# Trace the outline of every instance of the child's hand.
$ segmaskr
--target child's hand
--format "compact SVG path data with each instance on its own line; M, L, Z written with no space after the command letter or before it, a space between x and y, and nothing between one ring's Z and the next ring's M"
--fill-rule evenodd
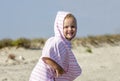
M56 74L56 77L58 77L65 73L64 69L62 68L57 69L55 70Z
M58 77L65 73L64 69L58 64L53 60L51 58L47 57L43 57L42 59L45 63L49 65L55 70L56 76L57 77Z

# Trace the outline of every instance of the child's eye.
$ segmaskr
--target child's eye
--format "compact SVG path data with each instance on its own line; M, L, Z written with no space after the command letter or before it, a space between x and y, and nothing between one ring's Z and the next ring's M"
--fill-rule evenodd
M75 26L71 26L71 28L75 28Z
M68 28L68 26L63 27L66 28Z

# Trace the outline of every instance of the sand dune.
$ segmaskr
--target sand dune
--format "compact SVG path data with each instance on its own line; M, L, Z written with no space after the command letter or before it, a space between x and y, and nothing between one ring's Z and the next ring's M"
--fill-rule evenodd
M83 47L77 47L73 49L73 53L74 52L77 59L82 69L82 74L74 81L120 81L120 76L119 78L120 72L120 45L114 46L105 45L105 46L97 48L92 47L91 49L92 53L86 51L87 48ZM5 48L0 50L0 81L28 81L29 79L30 74L32 70L39 58L41 54L41 50L37 50L18 48L19 49L13 48ZM11 59L9 59L6 63L6 60L9 54L14 54L15 56L15 60ZM24 59L21 59L21 57L24 57Z

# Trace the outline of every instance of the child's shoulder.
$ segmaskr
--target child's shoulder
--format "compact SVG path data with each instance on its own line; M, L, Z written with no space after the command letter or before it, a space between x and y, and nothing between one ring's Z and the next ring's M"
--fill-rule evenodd
M65 45L64 44L62 39L58 37L59 38L53 37L50 38L45 42L48 43L54 46L55 45L59 45L57 46L61 45Z
M54 39L55 43L59 43L57 44L62 43L64 42L60 39L62 38L56 38Z
M54 42L57 47L64 47L65 45L62 39L60 38L55 39L55 42Z

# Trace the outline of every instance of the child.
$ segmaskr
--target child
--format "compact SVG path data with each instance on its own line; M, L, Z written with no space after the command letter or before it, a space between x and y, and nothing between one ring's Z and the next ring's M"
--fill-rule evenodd
M39 61L36 65L31 74L30 79L29 81L72 81L78 77L81 73L81 69L78 63L77 62L75 57L72 51L71 50L71 45L70 41L75 37L77 30L77 22L75 17L69 12L59 11L57 14L54 25L54 28L55 36L50 38L47 40L42 52L42 56L40 57Z

